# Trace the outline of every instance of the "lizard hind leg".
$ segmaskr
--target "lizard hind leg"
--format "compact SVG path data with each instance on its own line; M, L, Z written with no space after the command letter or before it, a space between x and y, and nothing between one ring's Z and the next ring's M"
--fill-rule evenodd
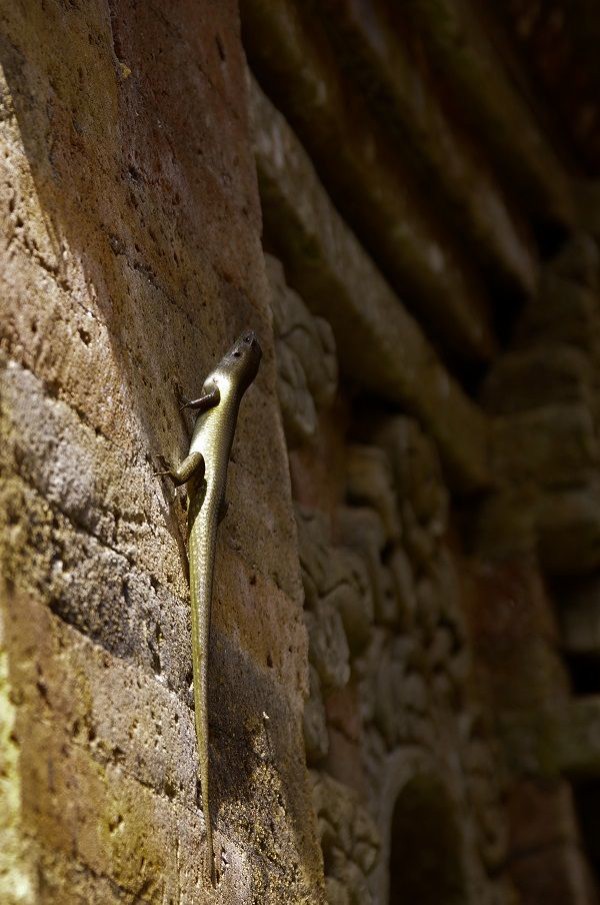
M189 481L193 476L200 479L203 477L205 469L205 461L203 455L199 452L192 452L175 468L171 469L168 473L176 486L178 486Z

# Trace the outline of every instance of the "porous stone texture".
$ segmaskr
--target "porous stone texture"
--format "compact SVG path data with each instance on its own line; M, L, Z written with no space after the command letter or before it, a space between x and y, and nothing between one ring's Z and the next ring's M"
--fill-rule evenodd
M1 4L0 206L4 239L0 253L1 533L0 637L2 744L0 899L4 902L318 902L323 894L322 866L302 738L303 693L308 689L307 648L288 468L278 406L268 286L260 241L260 211L246 114L245 73L236 3L159 5L103 2L70 5ZM209 706L212 813L224 876L213 892L202 875L205 823L200 807L191 690L191 653L185 543L185 495L155 473L186 454L191 424L178 408L176 390L197 396L204 378L242 328L257 330L264 353L259 376L243 402L228 475L229 514L220 531L212 624Z

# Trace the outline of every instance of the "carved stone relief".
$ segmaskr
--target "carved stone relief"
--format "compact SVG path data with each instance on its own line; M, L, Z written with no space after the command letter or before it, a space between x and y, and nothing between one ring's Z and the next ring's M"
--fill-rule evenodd
M314 436L317 425L316 409L328 406L333 400L337 386L337 361L333 332L327 321L311 314L298 294L286 285L282 264L274 257L266 254L265 259L271 291L271 298L276 347L278 382L278 392L287 442L291 449Z
M344 450L345 490L334 511L296 504L296 518L305 602L304 617L309 639L310 682L304 720L307 763L312 766L329 905L386 901L389 887L395 800L403 786L426 773L433 789L443 790L448 823L469 827L462 847L448 849L447 858L468 861L461 902L493 903L498 884L493 875L506 852L506 830L496 760L469 687L470 666L459 572L447 539L449 499L435 447L414 419L397 415L377 418L358 442L346 443ZM326 410L334 392L316 397L303 369L311 370L311 354L325 362L325 348L317 343L328 331L310 324L311 317L299 298L285 286L282 268L273 258L268 265L279 298L277 360L303 362L293 392L305 400L295 403L295 411ZM278 362L279 378L288 385L280 391L286 434L292 446L306 441L312 434L293 427L284 400L292 385ZM290 346L291 322L302 325L306 345ZM327 363L326 371L332 386L337 370ZM454 866L462 878L463 863Z

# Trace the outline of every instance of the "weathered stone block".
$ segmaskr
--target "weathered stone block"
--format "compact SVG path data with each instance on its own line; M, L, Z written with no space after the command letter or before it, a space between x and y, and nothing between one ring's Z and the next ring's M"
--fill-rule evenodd
M302 568L302 579L305 596L305 605L310 608L315 607L320 599L324 597L335 586L338 575L333 576L330 567L331 541L331 533L327 519L322 513L296 506L296 519L300 561Z
M200 895L204 885L197 850L202 831L197 800L197 765L192 710L156 679L112 656L23 596L11 599L11 608L2 598L3 638L8 651L10 683L19 708L13 734L20 751L21 817L25 835L62 858L63 866L73 856L95 875L108 878L133 894L143 883L148 890L188 889L190 896ZM295 717L273 688L240 659L234 666L231 649L223 656L219 641L213 669L213 695L218 692L219 706L210 705L218 724L211 718L213 794L218 834L226 847L231 872L221 888L224 902L232 901L232 890L266 894L256 877L266 870L260 855L251 867L246 854L260 838L262 851L275 851L291 842L285 808L275 804L286 799L292 787L298 796L297 777L288 785L282 774L272 772L274 762L293 772L300 766L289 753L297 747ZM301 883L310 882L297 863L306 864L306 851L290 861L288 885L294 872ZM249 800L256 796L252 821L238 807L241 783ZM235 681L241 682L245 697L254 696L254 704L245 712ZM224 760L231 755L235 759L236 793L227 779L232 773ZM264 736L272 731L279 756L268 755L272 743ZM257 816L262 809L270 814L268 827ZM216 741L223 732L229 741L226 749ZM218 663L228 663L234 674L227 676ZM179 861L175 857L173 839L178 839ZM277 883L271 885L269 895L277 896Z
M381 518L375 510L364 507L342 507L338 514L338 526L342 542L362 557L365 563L369 578L372 597L374 618L379 622L396 622L398 615L398 602L394 595L390 574L382 562L381 556L385 543L385 532Z
M476 127L499 168L516 188L521 203L545 220L561 223L574 223L575 215L572 193L560 163L531 115L531 111L506 71L499 65L483 23L467 9L457 6L449 0L410 0L410 15L416 17L430 54L441 68L454 93L461 98L465 114Z
M398 416L381 420L374 430L374 438L387 452L396 482L396 492L404 507L408 501L417 521L429 528L434 536L440 536L446 529L448 510L448 493L443 480L440 463L436 447L414 419Z
M434 87L427 76L425 64L419 65L419 59L383 3L372 1L367 12L358 0L325 3L329 32L346 70L358 79L373 106L384 120L388 129L397 138L421 177L436 185L454 223L465 232L484 262L496 273L527 291L533 288L534 270L531 251L527 246L526 231L508 206L486 162L472 150L460 125L448 116Z
M515 857L520 857L537 849L548 849L559 845L572 844L576 845L580 842L579 830L571 786L565 780L538 782L524 779L511 786L508 802L508 812L511 830L511 854Z
M413 572L410 561L402 547L396 546L386 561L392 578L394 591L393 598L396 602L393 624L399 624L403 626L413 625L415 619L417 604Z
M342 882L334 877L328 876L325 881L327 905L350 905L350 895L348 890Z
M369 639L374 617L373 595L367 567L363 558L355 551L343 548L336 548L336 556L345 567L346 579L331 592L329 599L338 610L342 618L351 653L355 656L365 645Z
M537 492L535 488L520 485L515 487L508 485L482 499L479 511L475 519L474 538L475 547L481 556L498 560L530 557L537 548L537 533L535 507Z
M560 731L557 732L557 760L565 774L571 777L600 777L600 695L585 695L587 696L571 700L563 712Z
M437 626L440 620L441 612L441 599L434 583L429 576L424 576L418 582L416 587L417 597L417 602L416 623L421 629L426 642L431 642Z
M494 422L493 437L493 456L496 472L500 478L514 484L534 481L543 487L566 486L582 483L592 475L600 457L593 418L588 407L582 405L552 403L530 411L497 417Z
M557 489L553 492L547 491L540 496L534 509L538 534L540 556L544 566L551 575L573 575L591 573L600 565L600 488L594 479L585 487Z
M567 344L590 351L597 345L600 328L597 317L595 293L589 288L554 273L548 268L543 271L536 297L525 308L517 326L516 340L519 345L527 346L537 343Z
M534 852L516 860L510 864L510 873L523 905L538 905L542 902L552 905L580 905L580 903L593 903L595 899L594 885L589 866L579 846L569 845L553 846L540 852Z
M589 405L592 397L593 366L590 358L583 350L565 343L555 343L547 345L537 345L532 348L508 352L501 356L486 378L482 393L483 403L494 412L500 414L508 414L525 411L549 404L563 403Z
M319 822L323 821L330 830L322 839L325 861L329 868L327 874L333 876L349 889L351 903L366 901L359 896L365 889L365 876L372 871L376 863L380 847L379 833L373 820L365 808L361 805L357 794L347 786L324 774L313 773L313 795Z
M404 664L394 659L390 647L386 646L383 650L379 661L376 666L377 670L371 692L374 696L374 721L385 740L390 751L402 740L406 740L407 724L407 718L409 706L408 701L415 689L406 684L407 677ZM420 691L416 691L417 698Z
M562 278L575 282L593 289L597 289L600 272L600 255L597 240L591 235L584 232L573 232L560 250L558 254L552 261L551 266L553 273Z

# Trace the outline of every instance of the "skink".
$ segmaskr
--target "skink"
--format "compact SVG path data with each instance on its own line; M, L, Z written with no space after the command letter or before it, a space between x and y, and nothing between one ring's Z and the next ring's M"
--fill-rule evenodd
M227 470L241 399L257 374L262 352L255 334L247 330L235 343L204 381L201 397L185 405L197 410L198 414L188 455L179 466L168 473L177 486L189 481L188 546L190 585L195 723L200 770L202 801L207 837L206 872L214 887L218 878L218 870L215 864L209 790L208 705L208 662L213 579L218 525L225 513L225 494Z

